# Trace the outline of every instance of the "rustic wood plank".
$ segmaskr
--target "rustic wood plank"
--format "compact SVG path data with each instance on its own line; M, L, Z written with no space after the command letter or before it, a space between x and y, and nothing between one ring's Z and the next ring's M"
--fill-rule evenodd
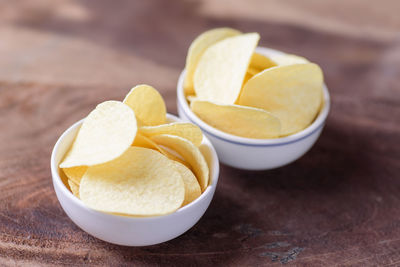
M400 265L400 182L399 178L400 168L400 54L398 1L386 1L378 6L368 6L362 1L288 1L284 4L273 1L143 1L122 1L117 4L107 1L58 1L43 0L32 2L0 0L0 265L41 266L93 264L98 265L208 265L257 266L286 264L300 266L355 265ZM244 31L257 31L262 35L261 45L303 55L322 66L332 97L332 110L321 138L310 152L293 164L273 171L249 172L222 166L219 186L211 206L199 223L184 235L167 243L143 248L131 248L112 245L93 238L74 225L63 212L52 188L49 165L51 149L59 135L70 125L83 117L98 103L108 99L122 99L132 85L144 82L152 84L162 92L171 113L176 113L175 88L178 75L183 66L187 47L195 36L206 29L218 26L232 26Z

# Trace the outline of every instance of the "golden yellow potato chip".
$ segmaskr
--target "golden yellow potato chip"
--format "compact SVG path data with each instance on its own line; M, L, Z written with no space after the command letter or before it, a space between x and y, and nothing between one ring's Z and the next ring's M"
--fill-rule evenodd
M79 193L79 184L78 184L73 181L69 179L68 178L68 183L72 193L74 193L72 194L78 198L80 198Z
M175 155L166 149L165 149L161 147L156 143L147 137L139 133L137 133L136 137L133 144L131 145L135 146L153 149L158 151L162 154L166 156L170 159L176 161L177 161L185 165L189 165L185 161L178 156Z
M259 34L255 33L249 33L227 38L211 46L205 51L201 57L194 74L194 88L197 97L201 100L215 102L219 102L223 104L234 104L240 93L245 76L252 56L259 39Z
M201 195L201 191L200 186L195 176L189 168L188 168L184 165L175 161L174 162L176 168L180 173L182 177L184 183L185 191L185 195L184 200L182 204L182 206L184 206L190 203L196 199Z
M199 149L203 156L205 160L210 171L211 173L213 166L213 153L210 147L204 143L199 146ZM210 178L208 182L208 184L211 184L212 175L210 172Z
M154 150L145 148L132 146L122 155L118 158L107 163L89 167L87 171L82 178L80 186L80 198L88 207L103 212L142 216L152 216L168 214L178 209L183 204L185 193L185 189L182 177L180 173L175 167L174 163L165 156Z
M252 68L248 68L247 71L245 78L245 81L247 77L247 80L253 76L260 72L260 70L258 69Z
M75 184L79 185L82 177L86 171L88 167L86 166L78 166L76 167L66 168L62 169L69 180L73 181Z
M277 65L276 63L266 56L255 52L252 56L249 68L255 69L259 71L261 71L268 68L273 67Z
M190 95L188 96L187 97L187 101L189 102L194 101L199 99L194 95Z
M65 173L64 172L60 167L59 170L59 175L62 182L65 186L67 189L71 191L70 187L68 183L68 179L69 180Z
M184 83L184 89L185 95L194 94L193 81L194 72L201 57L208 47L224 39L241 34L242 33L238 31L230 28L217 28L205 32L198 36L192 43L189 48L188 53L186 59L186 65L185 67L186 71Z
M247 72L244 79L242 87L244 86L249 79L253 77L253 75L251 73ZM196 100L200 100L196 98L193 99L189 102L192 102Z
M211 170L212 166L213 155L211 148L205 144L201 144L199 147L199 149L200 151L207 163L208 169ZM209 185L211 182L212 181L208 181ZM211 179L211 174L210 177Z
M256 108L236 105L221 105L205 101L193 101L190 106L193 112L201 119L208 124L222 131L235 135L243 137L260 139L269 138L277 138L280 134L280 122L278 118L272 114L264 110Z
M112 160L118 157L126 151L131 145L135 137L137 129L135 114L128 106L118 101L107 101L98 105L85 119L69 152L59 167L62 168L67 168L79 166L89 166L104 163Z
M271 60L276 63L276 65L280 66L298 64L302 64L311 63L305 58L300 56L289 54L275 54L271 55Z
M247 82L243 88L238 104L267 110L279 118L281 125L281 135L287 135L295 133L305 128L313 121L317 114L321 105L323 80L323 75L321 70L318 65L311 63L306 64L300 64L281 66L270 68L254 76Z
M150 86L142 84L143 85L138 85L131 89L132 90L128 93L123 102L133 109L135 113L137 121L139 126L150 126L159 125L165 123L166 119L166 107L164 101L162 97L157 90Z
M206 162L203 156L197 147L192 143L186 139L181 137L172 135L163 134L151 137L151 139L157 143L172 149L180 154L190 165L199 182L199 183L203 192L208 185L209 175L209 170Z
M190 123L174 122L171 123L165 124L157 126L144 126L139 128L139 132L149 137L156 135L163 134L177 135L186 139L198 146L202 143L203 135L199 127Z

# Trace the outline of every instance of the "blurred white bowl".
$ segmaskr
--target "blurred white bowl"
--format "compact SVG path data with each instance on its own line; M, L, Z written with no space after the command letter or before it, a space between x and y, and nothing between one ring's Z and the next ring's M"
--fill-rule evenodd
M89 208L69 191L60 178L58 165L72 143L83 120L81 120L73 125L62 134L55 145L51 157L51 169L54 188L58 199L62 207L71 220L82 229L91 235L105 241L119 245L134 246L143 246L156 244L164 242L174 238L184 233L197 223L208 207L213 197L217 185L219 173L219 164L217 155L210 141L205 136L201 148L207 151L208 156L207 161L210 166L210 184L199 198L187 205L170 214L162 216L138 218L119 216L96 211ZM169 121L180 121L180 119L168 113L167 117Z
M225 164L239 169L256 170L265 170L280 167L288 164L296 160L306 153L314 144L320 135L323 128L330 109L330 98L328 89L324 83L323 87L324 105L314 122L302 131L286 137L271 139L255 139L236 136L217 129L209 125L200 119L197 115L192 112L184 95L183 84L185 76L185 70L183 70L179 78L177 86L177 105L179 116L184 120L198 125L206 136L210 139L216 150L220 161ZM267 48L259 47L255 50L259 53L267 55L279 54L283 54L283 52Z

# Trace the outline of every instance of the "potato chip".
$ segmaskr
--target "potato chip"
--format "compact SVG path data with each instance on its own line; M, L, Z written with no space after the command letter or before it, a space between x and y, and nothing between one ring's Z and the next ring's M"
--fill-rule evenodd
M71 191L70 187L68 183L69 178L68 180L68 178L62 169L59 169L59 175L62 182L69 191Z
M193 81L193 77L198 63L201 57L208 47L224 39L241 34L239 31L229 28L217 28L205 32L198 36L192 43L189 48L186 60L186 65L185 67L186 71L184 83L184 91L186 95L190 94L194 94Z
M271 60L276 63L276 65L280 66L298 64L303 64L310 63L306 58L295 55L289 54L275 54L271 55Z
M78 184L73 181L69 179L68 178L68 183L72 193L74 193L72 194L78 198L80 198L79 193L79 184Z
M243 88L238 104L267 110L279 118L281 125L281 135L287 135L298 132L310 124L316 116L321 105L323 80L322 72L318 65L311 63L306 64L299 64L275 67L267 69L256 75L247 82Z
M153 149L158 151L162 154L166 156L170 159L176 161L177 161L185 165L189 165L185 161L178 156L175 155L166 149L163 148L147 137L139 133L137 133L136 137L133 144L131 145L135 146Z
M166 107L163 99L159 92L152 87L148 85L138 85L131 89L132 90L128 93L123 102L133 109L135 113L137 121L139 126L150 126L159 125L165 123L166 119Z
M273 67L277 65L276 63L266 56L258 53L253 53L250 64L249 68L255 69L259 71L261 71L268 68Z
M67 168L79 166L89 166L104 163L112 160L118 157L128 149L132 143L135 137L137 129L135 114L128 106L118 101L107 101L98 105L85 119L68 154L60 165L60 168Z
M75 184L79 185L82 177L86 171L88 167L86 166L78 166L76 167L66 168L62 169L69 180L73 181Z
M182 204L182 206L184 206L190 203L196 199L201 195L201 191L200 186L195 176L189 168L188 168L184 165L175 161L174 162L176 168L180 173L182 177L184 183L185 191L185 195L184 200Z
M193 112L201 119L208 124L218 129L231 134L243 137L263 139L264 138L277 138L280 134L280 121L273 114L261 109L236 105L221 105L205 101L193 101L190 106Z
M187 101L190 102L197 100L199 99L194 95L190 95L188 96L187 97Z
M213 166L213 153L211 148L207 145L203 143L199 146L199 149L203 156L205 160L210 171L211 173ZM211 184L211 179L212 175L210 172L210 178L208 182L208 184Z
M205 51L201 57L194 74L194 89L198 98L202 100L214 102L218 101L223 104L234 104L240 93L245 76L252 56L259 39L259 34L255 33L249 33L227 38L211 46Z
M115 160L102 164L90 167L82 178L80 186L80 198L88 207L103 212L142 216L152 216L168 214L178 209L183 204L185 193L185 189L182 177L180 173L175 167L173 162L163 155L151 149L136 147L130 147L125 153Z
M139 128L139 132L149 137L156 135L163 134L167 134L179 136L184 138L194 143L197 147L201 144L203 137L202 133L199 127L193 124L189 123L175 122L170 123L157 126L144 126Z
M172 149L180 154L191 166L193 171L197 178L201 188L203 192L208 185L209 175L209 170L206 162L203 156L197 147L192 143L186 139L181 137L172 135L163 134L151 137L151 139L157 143Z
M246 72L245 81L246 79L247 77L247 80L253 76L260 72L260 70L259 69L251 68L251 67L247 69L247 74Z
M148 148L156 150L160 150L158 149L158 145L150 139L143 135L138 132L136 135L135 139L132 145L132 146L136 146L141 147Z
M245 81L243 84L249 79L253 76L266 69L272 67L276 66L277 64L271 60L271 59L264 55L257 53L253 53L249 67L247 70L247 75L246 73Z
M247 81L253 77L253 75L248 72L247 72L243 81L243 83L242 88L246 83ZM197 98L195 99L191 99L193 100L189 102L192 102L196 100L200 100Z

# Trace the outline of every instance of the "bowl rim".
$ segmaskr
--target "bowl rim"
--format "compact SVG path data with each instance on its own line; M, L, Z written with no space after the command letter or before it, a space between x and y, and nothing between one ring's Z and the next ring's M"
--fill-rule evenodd
M58 139L53 148L51 156L50 163L53 185L59 189L63 195L67 197L68 201L72 202L87 212L95 214L100 217L109 219L111 218L126 221L132 221L148 222L178 215L183 213L190 209L195 209L201 202L206 201L206 197L211 194L211 197L217 186L219 177L219 160L214 147L210 141L206 136L203 136L203 141L210 149L212 157L212 160L210 169L213 168L213 175L210 183L204 192L195 200L171 213L163 215L144 217L132 217L114 214L106 213L92 209L88 207L70 191L62 181L59 173L59 169L56 165L56 156L59 149L66 137L70 135L72 131L74 131L83 123L84 119L81 119L73 124L64 131ZM167 113L167 119L178 121L178 122L183 120L174 115Z
M177 85L177 99L178 105L182 108L180 109L191 122L197 125L207 134L223 141L237 145L257 147L268 147L288 145L302 140L312 135L320 130L324 125L330 109L330 97L328 89L325 83L323 85L323 93L324 103L318 114L318 115L310 125L304 129L294 134L285 137L266 139L257 139L242 137L227 133L220 130L206 123L193 113L186 100L184 93L183 86L186 70L183 69L179 77ZM287 54L281 51L265 47L258 46L255 51L266 55L271 54Z

